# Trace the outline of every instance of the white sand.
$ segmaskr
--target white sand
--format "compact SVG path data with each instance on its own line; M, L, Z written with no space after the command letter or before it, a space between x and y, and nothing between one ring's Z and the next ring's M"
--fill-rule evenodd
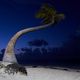
M80 80L80 73L78 72L71 72L73 71L69 72L71 71L58 70L54 69L42 68L27 68L28 75L26 76L20 74L20 73L12 75L14 74L12 74L10 75L6 73L5 74L3 70L5 69L0 70L0 80ZM9 63L4 63L6 65Z

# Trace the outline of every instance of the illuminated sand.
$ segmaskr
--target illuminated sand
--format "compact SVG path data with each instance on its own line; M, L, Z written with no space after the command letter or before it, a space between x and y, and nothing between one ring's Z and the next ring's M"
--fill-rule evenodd
M36 67L38 68L26 68L28 75L26 76L27 75L23 75L19 73L16 74L16 72L13 76L13 74L10 74L10 75L4 72L4 68L0 69L0 80L80 80L80 72L68 71L60 70L45 68L40 68ZM8 65L10 63L3 63L4 65Z

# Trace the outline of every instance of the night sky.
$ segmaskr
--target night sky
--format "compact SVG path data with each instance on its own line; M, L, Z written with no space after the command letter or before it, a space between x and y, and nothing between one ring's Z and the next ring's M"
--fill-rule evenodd
M58 12L66 14L65 15L65 19L59 23L54 26L53 24L53 27L47 28L44 30L40 30L26 34L21 37L17 42L16 47L20 48L21 47L29 45L26 43L31 40L38 39L43 39L47 41L50 45L51 46L55 47L59 47L63 45L63 43L67 42L73 34L74 36L77 31L76 31L80 26L80 12L79 8L80 8L79 0L0 0L0 49L5 48L6 48L6 46L11 37L18 31L25 28L32 27L36 26L41 24L41 20L35 18L35 15L40 8L42 4L46 3L50 3L50 4L54 5L54 6Z

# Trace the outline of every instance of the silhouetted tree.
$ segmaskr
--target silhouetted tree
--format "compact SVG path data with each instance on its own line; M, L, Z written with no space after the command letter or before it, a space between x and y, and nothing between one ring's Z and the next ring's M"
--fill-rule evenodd
M1 49L0 52L0 60L1 62L5 51L5 49Z
M1 49L1 53L4 54L5 50L6 49Z
M44 40L39 40L38 39L28 42L29 46L34 46L38 47L47 46L49 44Z

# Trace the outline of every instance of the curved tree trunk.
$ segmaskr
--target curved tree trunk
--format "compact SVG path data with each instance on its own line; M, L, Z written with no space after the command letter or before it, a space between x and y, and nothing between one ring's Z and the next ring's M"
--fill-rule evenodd
M17 63L16 57L15 56L14 49L17 39L22 35L26 33L30 32L41 29L45 28L53 24L55 22L51 22L51 23L44 25L30 28L24 29L18 32L12 37L7 46L4 54L3 61L8 62L13 62Z

